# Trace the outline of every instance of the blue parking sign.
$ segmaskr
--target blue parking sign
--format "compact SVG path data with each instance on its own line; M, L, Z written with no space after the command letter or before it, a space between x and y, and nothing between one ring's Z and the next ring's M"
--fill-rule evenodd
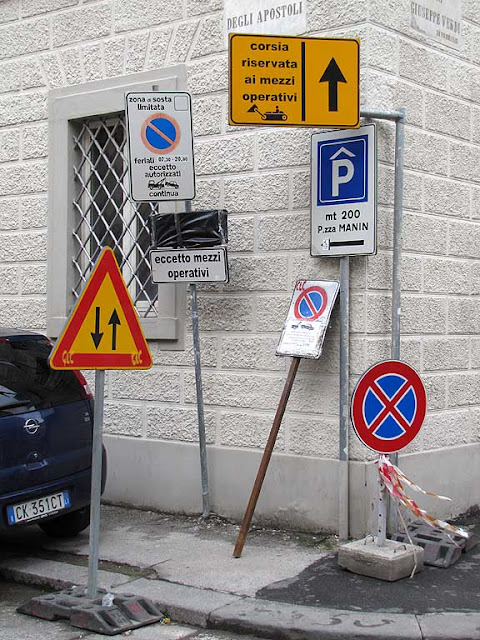
M348 138L332 141L318 142L318 159L319 175L317 197L317 206L329 204L345 204L359 202L365 202L368 198L368 136L364 135L353 138Z

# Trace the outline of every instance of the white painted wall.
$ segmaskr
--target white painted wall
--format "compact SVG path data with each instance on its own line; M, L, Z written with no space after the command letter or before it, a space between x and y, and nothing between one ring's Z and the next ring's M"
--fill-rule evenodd
M289 363L273 355L295 280L338 278L338 261L309 256L309 130L230 127L227 123L227 56L224 46L222 0L2 0L0 12L0 323L46 329L47 195L47 94L53 88L186 63L193 104L198 197L193 208L226 208L229 212L230 285L199 286L200 324L208 441L213 446L212 457L237 461L221 467L225 476L214 473L213 497L221 495L220 485L240 486L238 503L247 502L242 467L264 446ZM428 392L428 413L424 427L407 452L417 453L470 444L461 450L477 451L480 427L480 3L476 0L462 0L463 19L460 51L424 38L409 26L410 1L405 0L307 0L308 35L354 37L361 39L361 104L365 109L407 108L405 198L402 274L402 358L420 371ZM182 477L182 447L197 440L194 374L189 320L186 351L162 351L152 342L155 365L151 372L119 372L108 376L105 432L121 437L126 458L115 454L115 487L109 485L107 495L143 504L141 488L132 496L122 472L130 453L148 449L173 456L172 484ZM351 363L352 385L369 365L389 355L394 125L379 123L378 256L351 259ZM338 454L338 308L334 312L321 361L301 364L276 450L298 462L277 479L302 494L302 467L319 466L320 476L330 469ZM307 494L304 520L306 526L335 527L335 483L325 495ZM480 501L480 486L467 474L456 474L454 464L432 469L432 479L444 472L457 495L468 495L472 505ZM275 510L277 522L303 526L293 507ZM360 463L373 457L351 434L351 457ZM222 513L238 516L241 507L229 510L227 497L212 506ZM144 485L155 478L155 457L142 471ZM198 505L198 495L185 501ZM169 500L154 505L168 509ZM422 461L439 459L425 454Z

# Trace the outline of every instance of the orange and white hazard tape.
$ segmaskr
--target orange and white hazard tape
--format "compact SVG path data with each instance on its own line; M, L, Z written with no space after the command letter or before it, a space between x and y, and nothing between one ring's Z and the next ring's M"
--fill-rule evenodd
M410 486L411 488L424 494L442 500L451 500L450 498L425 491L406 477L400 469L392 464L388 456L381 454L377 462L379 475L381 480L390 494L414 514L418 518L420 518L433 527L438 527L446 530L463 537L468 537L468 532L460 527L456 527L444 521L431 516L406 494L403 484Z

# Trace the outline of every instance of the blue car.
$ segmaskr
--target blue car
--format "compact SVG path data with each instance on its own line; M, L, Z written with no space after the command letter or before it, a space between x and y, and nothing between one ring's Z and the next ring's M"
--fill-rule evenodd
M89 526L93 414L93 396L83 375L78 371L57 371L50 368L48 360L52 345L49 339L38 333L0 327L0 531L35 523L48 534L57 538L74 536ZM106 462L103 450L102 492L105 484Z

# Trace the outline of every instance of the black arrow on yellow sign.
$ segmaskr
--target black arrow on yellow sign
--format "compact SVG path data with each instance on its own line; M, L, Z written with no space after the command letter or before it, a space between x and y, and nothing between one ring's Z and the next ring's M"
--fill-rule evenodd
M95 331L91 333L92 338L95 345L95 348L98 349L98 347L102 339L104 333L100 333L99 328L100 330L100 307L97 306L95 309Z
M320 83L325 82L329 82L329 111L338 111L338 82L346 83L347 82L334 58L332 58L319 81Z
M113 326L112 327L112 351L116 351L116 337L117 325L121 324L120 320L116 311L116 309L114 309L108 324Z

